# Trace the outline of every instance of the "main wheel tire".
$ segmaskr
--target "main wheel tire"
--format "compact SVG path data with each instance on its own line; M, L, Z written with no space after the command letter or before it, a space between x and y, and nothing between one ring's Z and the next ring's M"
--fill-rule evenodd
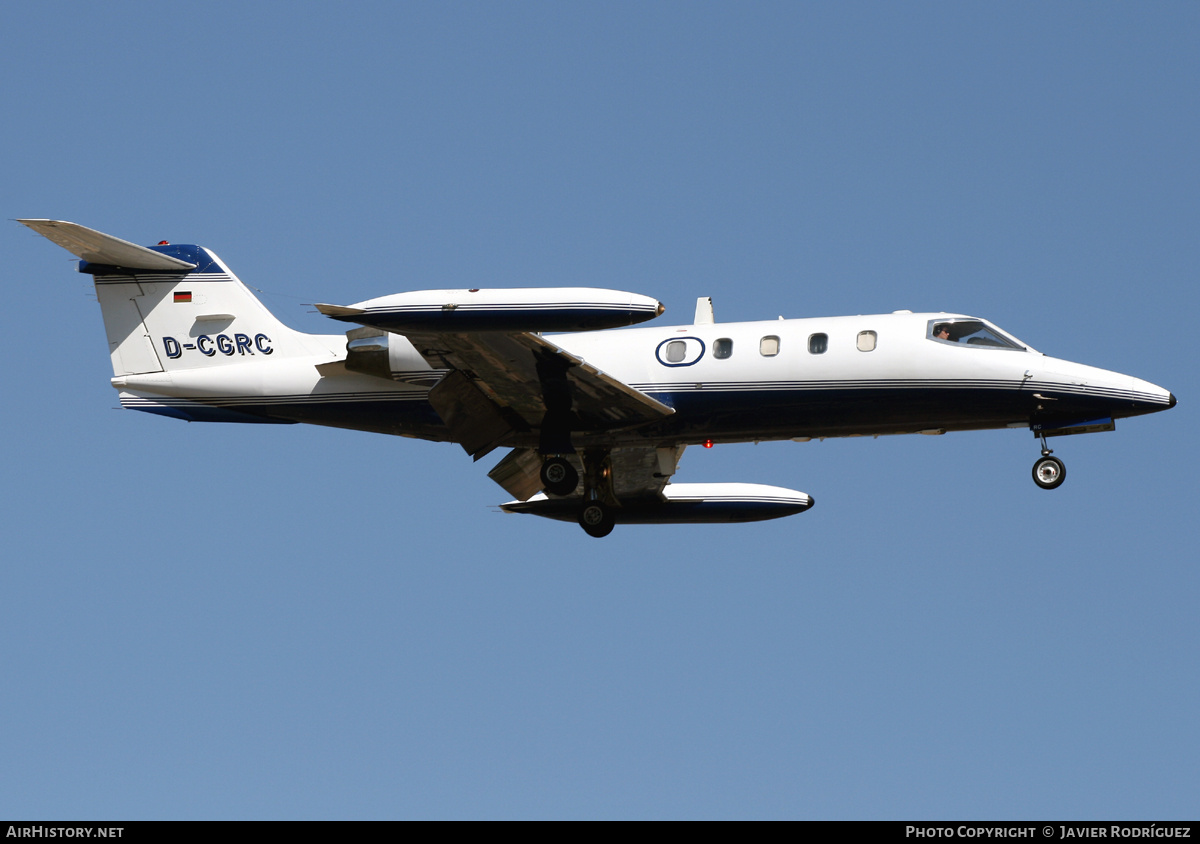
M592 537L601 538L612 532L615 524L615 518L610 508L597 500L586 503L580 512L579 523L584 530Z
M1043 456L1035 462L1032 473L1034 481L1042 489L1055 489L1064 482L1066 475L1065 465L1058 458L1051 456Z
M540 476L545 491L550 494L563 496L571 494L576 489L579 479L579 474L569 461L560 457L554 457L545 461L541 467Z

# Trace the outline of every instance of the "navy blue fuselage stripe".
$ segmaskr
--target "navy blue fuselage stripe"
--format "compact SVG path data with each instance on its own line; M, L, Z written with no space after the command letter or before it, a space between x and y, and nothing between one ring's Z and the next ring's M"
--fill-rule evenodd
M882 389L766 390L714 391L679 391L658 396L675 408L676 414L627 432L624 442L639 443L645 438L673 437L686 441L750 438L767 439L903 433L926 429L967 430L1022 425L1068 423L1084 418L1119 418L1153 412L1163 405L1158 400L1138 402L1101 395L1064 395L1061 410L1037 411L1039 401L1026 390L973 387L905 387ZM427 389L415 388L401 393L347 392L269 396L122 397L122 404L132 409L177 408L184 410L200 405L286 419L353 428L447 439L445 425L427 401Z
M98 285L157 282L166 283L179 283L185 281L189 284L208 283L226 283L234 281L232 277L224 273L195 275L184 273L163 273L159 270L153 273L145 272L132 273L126 272L95 276L94 283Z

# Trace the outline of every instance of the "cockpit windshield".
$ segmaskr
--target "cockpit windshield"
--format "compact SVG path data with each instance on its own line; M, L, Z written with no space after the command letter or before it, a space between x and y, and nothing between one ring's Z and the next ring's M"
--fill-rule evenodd
M935 340L977 347L1023 350L1027 348L981 320L949 318L951 319L930 320L928 338Z

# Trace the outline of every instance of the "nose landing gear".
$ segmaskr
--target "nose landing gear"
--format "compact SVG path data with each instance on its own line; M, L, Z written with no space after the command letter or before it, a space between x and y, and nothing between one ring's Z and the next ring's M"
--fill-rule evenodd
M1032 472L1034 481L1040 488L1049 490L1057 488L1064 482L1066 475L1065 464L1059 459L1052 456L1052 450L1047 447L1044 433L1041 437L1042 445L1042 456L1035 462Z
M1044 489L1054 489L1061 485L1065 479L1066 473L1065 466L1061 460L1052 456L1043 456L1036 461L1033 468L1033 479L1038 486Z

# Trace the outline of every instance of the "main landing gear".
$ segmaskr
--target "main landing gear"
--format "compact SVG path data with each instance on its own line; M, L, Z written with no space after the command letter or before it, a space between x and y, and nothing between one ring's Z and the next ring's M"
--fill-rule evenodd
M619 503L614 493L611 459L611 452L606 449L587 449L581 455L584 468L583 493L578 519L580 525L588 535L597 538L607 536L614 528Z
M1052 450L1047 447L1044 433L1041 437L1042 445L1042 456L1035 462L1032 472L1034 481L1040 488L1049 490L1057 488L1064 482L1066 475L1065 464L1059 459L1052 456Z
M617 502L613 494L611 474L610 453L602 449L585 450L580 456L584 467L583 495L579 499L578 522L585 532L596 538L607 536L614 529ZM540 470L540 479L547 494L561 497L572 496L579 486L580 474L571 461L560 455L545 459Z
M569 495L575 491L579 480L579 474L572 464L566 459L562 457L551 457L544 462L540 471L540 478L546 493L561 496Z
M601 538L612 532L615 524L615 518L611 507L598 500L592 500L585 503L579 514L579 523L586 533L595 538Z

